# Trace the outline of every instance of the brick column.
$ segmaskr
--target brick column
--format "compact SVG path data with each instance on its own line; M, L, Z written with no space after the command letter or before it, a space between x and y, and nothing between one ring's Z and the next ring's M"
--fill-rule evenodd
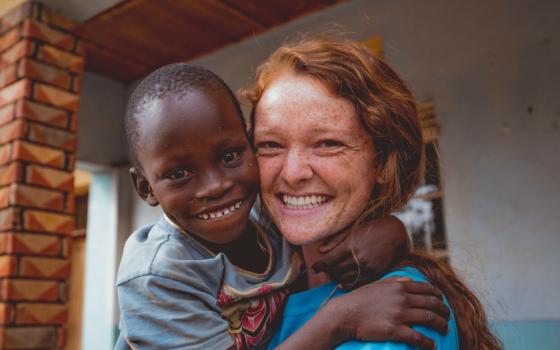
M0 349L59 349L64 347L65 337L64 327L68 317L66 299L69 270L70 234L73 223L73 172L75 161L77 113L81 80L84 63L81 43L73 32L74 24L54 13L39 3L25 3L0 18Z

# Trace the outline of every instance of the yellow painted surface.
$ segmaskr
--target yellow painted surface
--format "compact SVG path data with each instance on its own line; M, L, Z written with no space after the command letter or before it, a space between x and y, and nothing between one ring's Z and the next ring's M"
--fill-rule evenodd
M14 8L19 5L27 1L28 0L1 0L0 3L0 17L7 13Z
M81 338L83 319L84 278L85 245L86 241L85 236L72 238L72 253L70 257L72 267L70 277L68 281L69 285L69 293L68 297L69 317L67 327L68 332L67 337L66 350L77 350L81 349Z
M82 170L76 169L74 172L74 187L75 195L82 195L88 193L90 184L91 184L91 173Z
M362 40L362 43L373 51L373 53L382 58L384 54L383 49L383 41L381 36L376 35L376 36L371 37L364 40Z

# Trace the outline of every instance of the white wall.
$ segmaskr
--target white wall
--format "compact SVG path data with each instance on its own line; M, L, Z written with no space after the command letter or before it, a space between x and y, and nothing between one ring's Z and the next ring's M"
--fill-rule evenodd
M556 251L560 248L560 217L556 212L560 190L560 158L556 153L560 148L560 100L557 96L560 84L560 20L560 2L552 1L531 2L498 0L453 2L442 0L418 1L364 0L341 4L194 61L216 71L235 89L247 83L254 68L278 45L297 31L314 31L328 28L329 23L339 24L359 40L379 33L385 40L386 58L413 88L418 97L434 99L442 130L440 144L445 175L445 208L451 260L481 295L495 319L560 319L558 267L560 260ZM135 227L154 221L158 212L136 201L132 222Z

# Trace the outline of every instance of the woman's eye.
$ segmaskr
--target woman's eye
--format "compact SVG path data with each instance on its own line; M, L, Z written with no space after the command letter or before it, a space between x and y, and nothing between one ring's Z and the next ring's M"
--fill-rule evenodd
M264 142L260 142L256 144L256 152L257 156L269 156L278 154L278 152L280 152L282 147L279 143L271 141L268 141Z
M184 178L188 176L189 174L189 172L187 170L183 169L177 169L167 175L167 179L168 178L172 180L179 180Z
M236 151L232 151L225 153L222 157L222 162L226 164L232 163L240 159L240 152Z
M279 143L271 141L266 141L268 142L261 142L257 143L256 147L257 151L272 151L281 148L281 146Z
M274 142L262 142L257 145L257 148L270 149L275 148L279 148L280 146L278 143Z
M319 147L324 147L328 148L337 147L343 146L344 145L340 142L335 140L324 140L319 143Z

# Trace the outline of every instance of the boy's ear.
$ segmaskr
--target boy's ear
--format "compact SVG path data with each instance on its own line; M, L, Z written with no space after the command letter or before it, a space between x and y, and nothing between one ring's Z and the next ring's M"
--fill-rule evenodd
M159 201L157 199L154 195L151 187L148 181L145 177L141 170L135 167L133 167L129 170L131 177L135 189L139 195L147 204L151 206L155 206L159 205Z

